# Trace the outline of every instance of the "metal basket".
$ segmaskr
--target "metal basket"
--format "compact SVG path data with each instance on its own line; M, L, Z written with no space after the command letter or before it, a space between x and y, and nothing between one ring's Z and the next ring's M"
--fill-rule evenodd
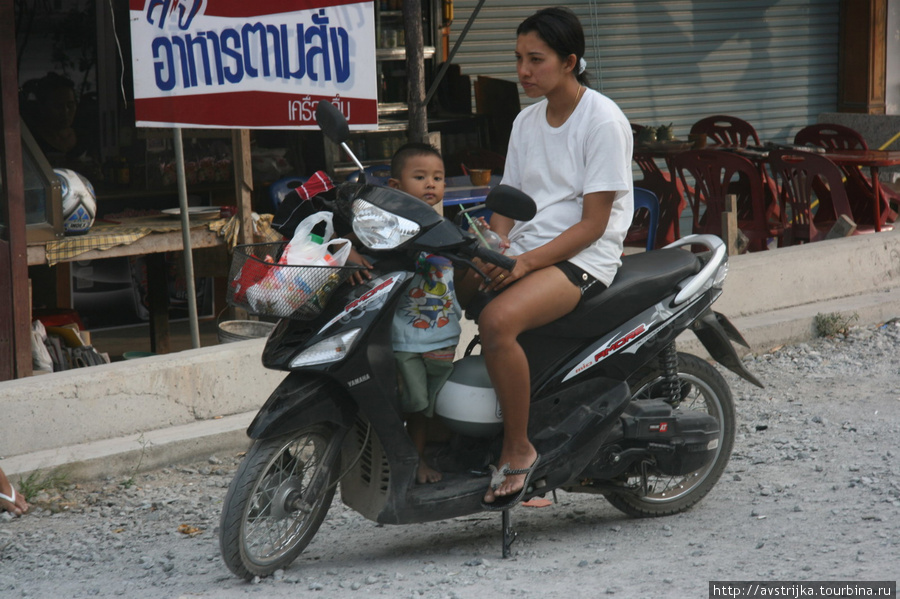
M355 266L333 267L329 266L283 265L277 263L288 242L241 245L235 248L228 281L227 298L229 305L241 308L252 314L304 320L309 320L319 315L330 299L335 289L360 268Z

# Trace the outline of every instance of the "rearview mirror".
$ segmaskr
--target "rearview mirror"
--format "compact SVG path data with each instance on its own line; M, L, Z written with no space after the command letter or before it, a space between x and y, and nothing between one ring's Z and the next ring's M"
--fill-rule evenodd
M324 135L337 144L341 144L347 141L350 136L350 130L347 122L340 110L330 102L326 100L323 100L318 103L316 110L316 120Z
M524 221L529 221L536 215L536 206L534 200L527 194L517 189L510 186L501 184L491 189L485 200L485 206L492 211L515 220Z

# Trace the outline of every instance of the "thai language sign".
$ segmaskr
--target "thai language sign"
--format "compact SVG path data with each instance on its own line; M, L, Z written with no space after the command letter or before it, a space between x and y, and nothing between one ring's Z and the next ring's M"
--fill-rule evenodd
M344 0L130 0L136 122L141 127L267 128L272 129L315 128L315 108L319 100L331 100L348 119L351 129L374 129L377 125L377 102L374 12L373 2Z

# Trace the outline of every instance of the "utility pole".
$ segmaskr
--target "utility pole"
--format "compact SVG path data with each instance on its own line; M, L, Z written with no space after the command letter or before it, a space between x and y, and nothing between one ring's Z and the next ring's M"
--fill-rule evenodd
M410 142L425 142L427 134L427 112L425 104L424 45L422 10L421 0L404 0L403 5L405 36L405 46L408 76L408 111L409 117L408 138Z

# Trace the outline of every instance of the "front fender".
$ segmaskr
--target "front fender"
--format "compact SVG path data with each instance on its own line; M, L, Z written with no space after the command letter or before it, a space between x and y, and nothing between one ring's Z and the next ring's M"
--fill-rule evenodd
M722 314L707 309L690 327L712 358L742 378L761 388L765 387L744 365L734 348L731 342L734 341L744 346L749 347L736 327Z
M248 436L253 439L262 439L283 435L312 422L329 422L341 427L349 427L353 424L357 410L356 405L344 390L334 381L324 376L318 376L305 372L296 372L288 375L269 397L247 429Z

